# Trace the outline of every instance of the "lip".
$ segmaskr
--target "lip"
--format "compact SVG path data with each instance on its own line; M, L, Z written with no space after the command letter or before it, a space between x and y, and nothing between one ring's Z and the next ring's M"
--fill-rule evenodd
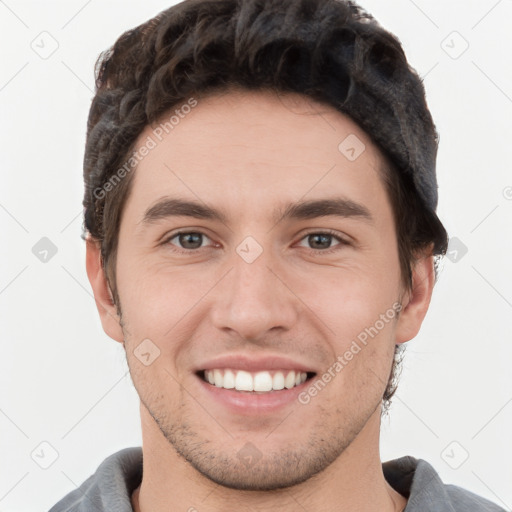
M199 383L201 392L205 397L206 403L214 403L218 405L229 413L240 416L254 416L278 412L291 405L298 405L298 395L310 385L310 378L293 388L263 393L239 391L218 387L205 381L201 375L202 370L207 370L229 368L236 370L243 370L251 372L278 370L297 370L308 373L308 377L313 373L317 373L314 369L304 364L279 355L251 356L239 354L232 354L216 358L202 364L197 369L195 373Z
M255 416L277 412L292 404L299 405L298 400L298 395L310 385L310 379L290 389L286 389L262 393L241 391L237 391L232 389L225 389L211 384L198 375L196 375L200 385L201 392L204 393L206 403L216 403L232 414L240 416Z
M194 369L196 373L203 370L224 369L244 370L250 372L277 370L296 370L308 373L317 373L317 371L306 364L278 355L269 355L261 356L241 354L228 354L206 362Z

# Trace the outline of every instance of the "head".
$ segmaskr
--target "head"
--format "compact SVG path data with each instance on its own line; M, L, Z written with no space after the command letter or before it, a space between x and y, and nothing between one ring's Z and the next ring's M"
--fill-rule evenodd
M85 186L85 229L88 240L88 271L106 332L125 345L131 374L144 407L174 448L198 470L221 483L239 488L269 488L268 474L276 487L300 481L323 469L353 441L375 413L385 410L395 390L398 362L402 345L416 335L427 310L434 278L436 259L447 251L447 234L436 214L437 194L434 172L438 137L426 104L422 81L408 63L398 40L352 2L330 0L277 2L189 0L171 8L125 34L97 62L97 90L89 116L84 166ZM319 379L371 326L377 331L316 399L296 411L297 422L322 413L322 423L307 423L297 439L287 441L284 431L266 440L270 419L226 416L224 409L215 412L220 424L229 425L231 440L221 433L201 434L209 416L187 397L199 384L200 364L226 353L287 355L310 365L309 377ZM235 459L226 451L235 438L243 447L248 440L266 454L253 482L236 480L230 470ZM205 216L200 220L166 215L170 206L156 204L164 197L193 200L223 213L220 219ZM287 203L343 198L344 216L331 216L285 215ZM339 252L322 253L302 244L329 229L336 238ZM141 365L135 352L145 338L160 356L149 366ZM199 240L199 248L184 249L180 227ZM249 263L237 248L248 237L255 259ZM283 469L307 452L307 458L292 476ZM300 440L302 449L292 448Z

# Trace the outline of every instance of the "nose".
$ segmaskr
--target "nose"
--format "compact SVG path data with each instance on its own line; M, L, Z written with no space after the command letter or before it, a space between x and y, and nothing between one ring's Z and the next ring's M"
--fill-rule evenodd
M253 262L249 263L236 253L231 260L232 266L230 272L216 287L212 303L212 320L215 327L225 332L235 333L246 341L259 344L263 343L271 330L278 331L287 331L297 324L301 303L293 291L293 284L281 265L269 255L269 251L265 251Z

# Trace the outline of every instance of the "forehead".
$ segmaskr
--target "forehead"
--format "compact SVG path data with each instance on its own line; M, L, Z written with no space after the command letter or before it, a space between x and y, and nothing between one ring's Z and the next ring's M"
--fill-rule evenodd
M141 208L160 196L167 194L195 197L203 201L220 200L226 205L239 206L240 215L250 207L261 209L273 201L291 202L305 196L312 198L341 193L352 199L382 195L383 189L381 170L384 158L365 132L352 120L330 106L296 93L277 94L270 91L236 91L194 98L174 107L151 126L147 126L138 139L136 149L140 154L145 145L149 148L137 166L131 195Z

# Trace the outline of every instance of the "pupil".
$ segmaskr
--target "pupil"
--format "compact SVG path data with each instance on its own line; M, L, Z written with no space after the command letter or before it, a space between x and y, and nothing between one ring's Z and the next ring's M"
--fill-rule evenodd
M320 234L313 234L315 235L310 235L310 243L312 239L313 241L313 245L317 245L318 248L318 246L317 242L320 238L325 244L325 246L321 246L322 242L322 241L320 241L320 246L324 248L328 248L330 244L330 235Z
M185 248L196 248L200 247L201 243L201 239L200 238L202 235L198 233L186 233L188 234L184 234L180 235L180 242ZM194 246L192 247L188 245L186 245L190 243ZM195 237L195 242L194 240Z

